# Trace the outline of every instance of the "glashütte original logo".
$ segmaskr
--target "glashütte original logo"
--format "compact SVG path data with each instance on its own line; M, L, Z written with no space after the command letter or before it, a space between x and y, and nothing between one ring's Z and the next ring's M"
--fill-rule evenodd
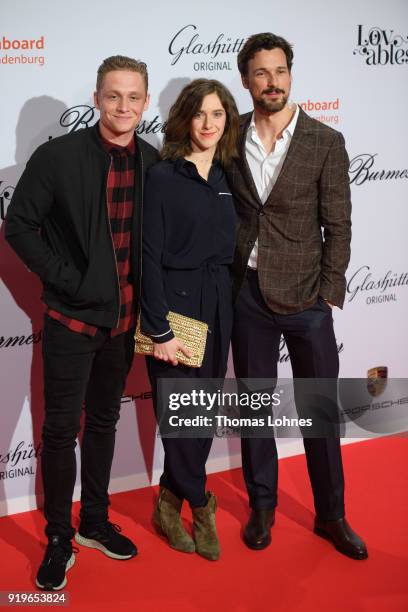
M334 100L317 100L319 101L309 99L306 101L298 103L303 110L307 112L315 119L326 124L338 124L339 120L339 116L338 112L340 107L339 97Z
M352 159L350 161L349 167L350 183L359 186L366 182L404 179L408 179L408 168L392 169L379 169L373 168L378 154L372 154L366 153L357 155Z
M404 272L400 273L389 270L383 275L379 277L373 275L369 265L364 265L359 268L350 278L347 284L348 302L352 301L360 295L365 296L365 301L368 305L388 302L397 301L397 293L396 289L404 286L408 286L408 272Z
M392 29L385 29L375 26L367 30L363 25L357 25L357 45L352 54L359 55L363 57L367 65L371 66L380 65L402 65L408 63L408 49L403 47L408 44L408 34L402 35L397 33Z
M388 372L388 368L385 366L378 366L369 369L367 373L367 390L373 397L377 397L382 394L385 389L387 385Z
M33 442L28 443L24 440L19 442L16 446L10 449L5 453L0 453L0 480L10 479L28 475L31 476L35 475L34 468L34 460L41 456L42 446L40 442L36 447ZM3 466L7 469L2 470Z
M42 66L44 65L45 59L44 55L37 52L45 49L45 43L44 34L37 39L14 39L4 35L0 37L0 51L5 53L0 55L0 64L34 64Z
M245 41L244 37L234 37L227 36L223 33L219 33L214 40L204 41L200 38L197 25L189 24L184 26L174 35L169 44L168 50L172 58L171 65L174 65L181 59L188 56L208 56L211 61L194 61L193 66L193 70L198 71L213 71L232 70L231 62L223 57L227 54L238 54Z

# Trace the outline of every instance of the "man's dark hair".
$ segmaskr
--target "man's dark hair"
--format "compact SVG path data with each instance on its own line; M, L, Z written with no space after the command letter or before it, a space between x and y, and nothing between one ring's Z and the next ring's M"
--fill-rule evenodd
M247 40L239 53L237 58L238 68L241 75L246 77L248 69L248 62L253 59L257 52L264 50L271 50L279 47L285 54L289 71L291 71L293 60L293 52L292 47L287 40L272 33L267 32L252 35Z

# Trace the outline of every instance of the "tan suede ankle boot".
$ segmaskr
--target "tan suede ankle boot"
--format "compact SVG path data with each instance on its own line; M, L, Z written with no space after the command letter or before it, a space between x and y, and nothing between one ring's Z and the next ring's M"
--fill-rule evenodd
M206 506L193 508L192 510L193 518L193 533L195 542L196 552L208 560L218 560L220 555L220 547L216 529L215 514L217 507L216 497L210 492L206 493L208 501Z
M182 501L170 491L164 487L160 487L160 491L156 506L153 515L153 522L158 531L167 537L171 547L182 552L193 553L195 549L194 541L184 528L180 517L180 513L182 505Z

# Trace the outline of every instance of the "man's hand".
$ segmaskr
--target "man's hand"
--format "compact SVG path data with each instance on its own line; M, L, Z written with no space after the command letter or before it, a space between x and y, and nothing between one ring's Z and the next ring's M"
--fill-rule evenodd
M178 360L176 356L177 351L181 350L183 354L187 357L191 357L191 353L179 339L175 338L167 342L163 343L153 343L154 345L153 355L156 359L171 363L174 367L178 365Z

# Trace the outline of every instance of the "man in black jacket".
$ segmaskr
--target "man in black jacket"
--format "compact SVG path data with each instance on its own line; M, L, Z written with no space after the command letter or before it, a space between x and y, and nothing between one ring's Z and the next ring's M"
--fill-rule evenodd
M100 121L94 126L55 139L39 147L32 156L16 188L6 219L6 238L27 266L41 278L44 286L43 299L47 307L43 333L45 420L43 430L42 472L44 488L44 509L48 542L44 559L38 571L36 583L40 588L58 590L66 585L66 572L74 563L71 540L75 533L71 523L71 507L76 474L75 448L83 403L86 417L81 453L81 522L74 539L80 544L100 550L113 559L129 559L138 553L135 545L120 533L120 528L108 521L108 489L121 397L134 352L133 336L140 292L141 272L141 235L143 184L146 169L159 158L156 150L135 135L135 129L149 104L147 68L144 63L122 56L114 56L104 60L98 70L95 103L100 112Z

